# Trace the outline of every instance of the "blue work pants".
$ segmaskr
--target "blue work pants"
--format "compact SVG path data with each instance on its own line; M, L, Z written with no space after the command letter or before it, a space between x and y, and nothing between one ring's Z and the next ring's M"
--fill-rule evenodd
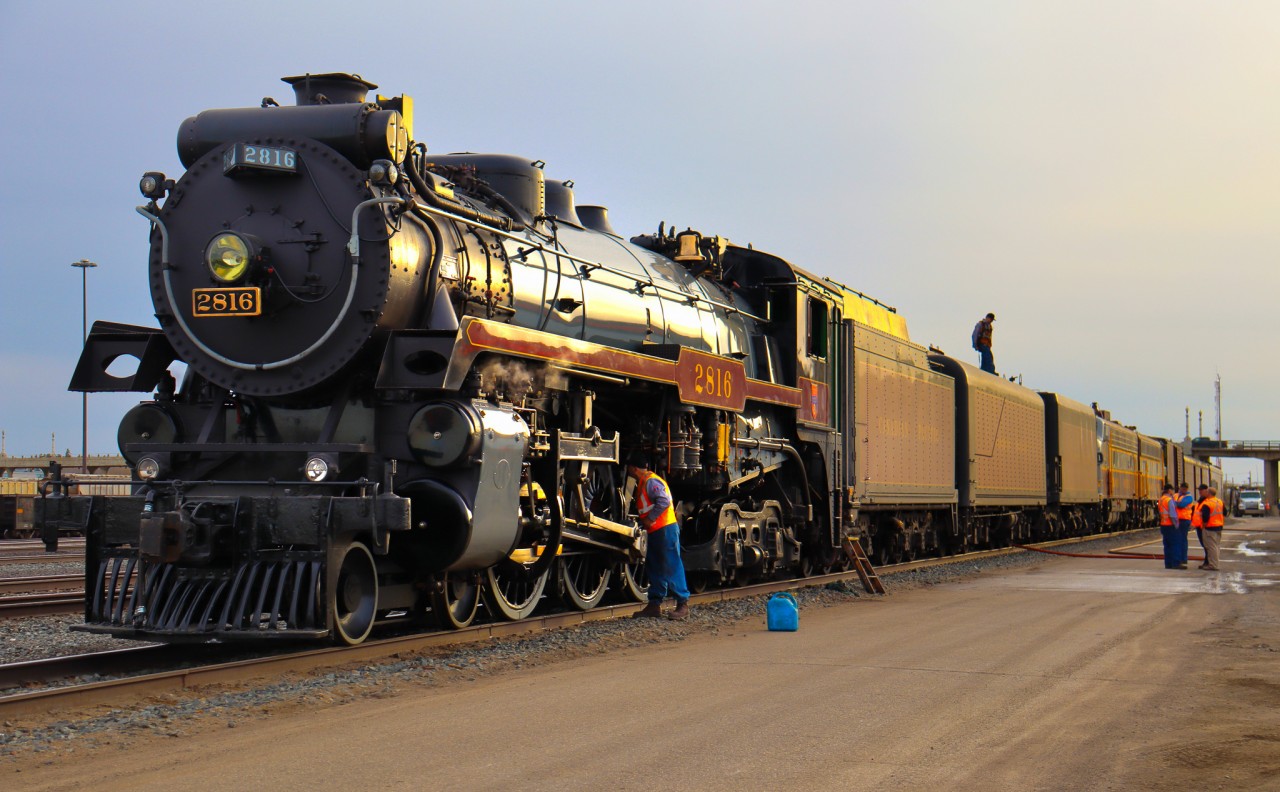
M678 523L673 523L648 534L647 539L646 569L649 582L648 600L652 603L660 603L668 596L674 597L678 605L687 602L690 596L687 586L686 575L681 556L680 536Z
M996 374L992 349L991 346L979 345L977 349L980 355L980 366L983 371L993 374Z
M1188 533L1191 527L1190 520L1179 520L1177 528L1175 532L1175 541L1177 556L1177 561L1179 565L1186 565L1188 562Z
M1164 567L1167 569L1176 569L1181 562L1177 561L1176 539L1177 527L1173 525L1166 526L1162 525L1160 529L1162 540Z

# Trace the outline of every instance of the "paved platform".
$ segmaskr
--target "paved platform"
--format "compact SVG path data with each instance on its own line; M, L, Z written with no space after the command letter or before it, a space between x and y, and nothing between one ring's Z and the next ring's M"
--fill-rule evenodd
M1247 521L1253 533L1228 533L1221 572L1164 570L1159 560L1044 557L1043 564L931 587L896 592L889 578L890 596L803 612L798 633L770 633L755 621L683 642L584 657L444 687L405 686L386 697L257 720L179 740L156 737L133 740L122 750L100 749L55 766L25 766L19 784L26 789L113 788L136 790L276 788L619 790L931 790L1274 789L1280 771L1280 520Z

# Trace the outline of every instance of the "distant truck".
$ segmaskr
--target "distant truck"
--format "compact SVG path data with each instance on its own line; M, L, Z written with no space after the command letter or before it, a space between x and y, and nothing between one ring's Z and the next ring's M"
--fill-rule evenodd
M1267 504L1263 501L1262 492L1255 490L1240 490L1236 511L1236 516L1252 515L1253 516L1264 516L1267 512Z

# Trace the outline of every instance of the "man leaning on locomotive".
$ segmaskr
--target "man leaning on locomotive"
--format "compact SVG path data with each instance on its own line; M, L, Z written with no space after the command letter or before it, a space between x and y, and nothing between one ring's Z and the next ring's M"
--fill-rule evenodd
M689 594L681 553L679 526L668 485L642 461L633 461L627 468L627 474L636 480L636 505L641 521L648 533L646 569L649 582L648 605L633 616L637 618L657 618L662 616L661 604L668 595L675 599L676 607L668 616L672 619L685 619L689 613Z

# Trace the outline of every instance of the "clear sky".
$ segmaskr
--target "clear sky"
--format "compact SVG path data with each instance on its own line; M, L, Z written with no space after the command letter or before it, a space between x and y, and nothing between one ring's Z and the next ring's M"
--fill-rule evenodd
M1176 0L948 0L936 2L507 2L354 4L347 2L87 2L0 0L0 72L20 90L0 114L0 367L0 422L9 454L45 453L55 432L59 449L80 449L80 395L65 392L80 345L80 274L70 262L89 258L89 317L153 325L145 278L147 232L136 184L146 169L180 175L174 141L179 122L205 108L256 105L264 95L292 101L282 75L347 70L416 100L415 136L435 151L503 151L545 160L549 177L574 179L580 203L605 203L623 235L654 231L660 220L751 243L898 306L915 339L976 363L967 338L976 319L994 310L996 366L1031 386L1094 402L1151 434L1182 438L1186 406L1212 435L1214 374L1222 375L1225 437L1280 440L1275 399L1280 381L1271 346L1280 328L1280 221L1280 3ZM138 396L92 395L89 452L114 452L117 419ZM1257 463L1235 463L1229 473L1260 475Z

